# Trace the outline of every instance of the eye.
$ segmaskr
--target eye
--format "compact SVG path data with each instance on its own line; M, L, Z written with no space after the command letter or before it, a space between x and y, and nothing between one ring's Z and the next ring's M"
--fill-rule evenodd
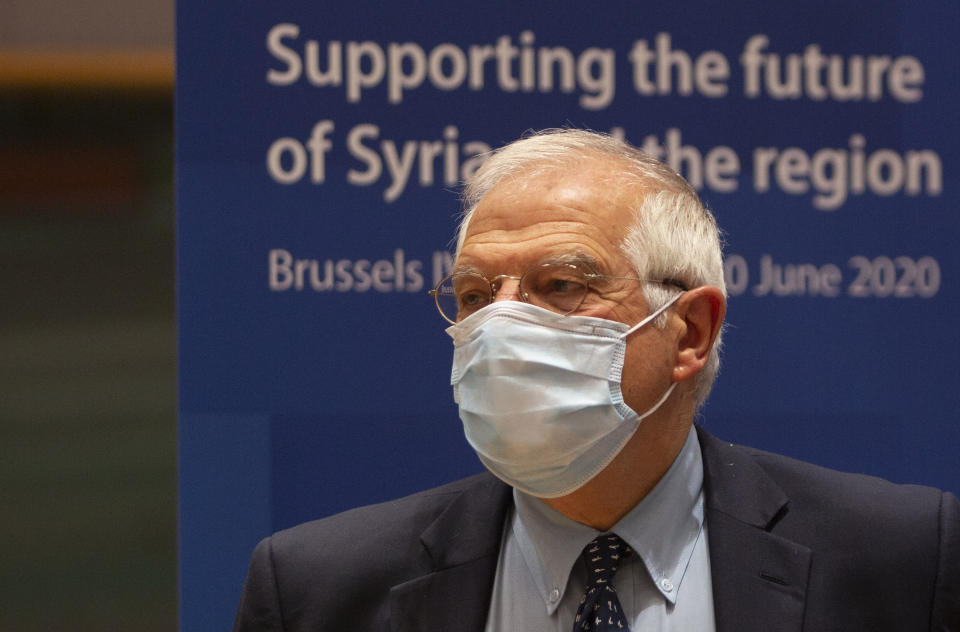
M570 313L579 307L587 293L587 282L583 273L575 266L562 264L540 266L531 270L525 277L523 289L529 302L562 314Z
M544 288L541 288L541 292L551 294L562 294L574 292L582 292L586 288L583 284L576 280L568 278L555 277L547 280Z
M476 290L472 290L458 295L457 297L458 303L461 309L466 309L475 308L484 304L489 301L489 292L481 292Z
M452 294L455 298L459 315L468 314L488 304L491 298L491 292L489 284L483 277L470 273L455 276L452 282L453 290Z
M543 297L554 296L562 296L572 294L583 294L586 290L586 281L580 273L574 268L563 266L559 267L546 267L539 270L537 274L532 275L530 291Z

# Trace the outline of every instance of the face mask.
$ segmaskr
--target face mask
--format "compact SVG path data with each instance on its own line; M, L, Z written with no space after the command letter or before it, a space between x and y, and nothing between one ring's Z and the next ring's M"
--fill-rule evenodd
M525 493L544 498L560 497L577 490L606 467L624 447L643 419L654 413L671 394L676 383L672 383L660 400L640 416L623 401L621 379L627 336L650 322L679 298L680 294L630 329L623 323L592 317L563 316L527 303L508 301L493 303L446 330L455 346L451 381L467 439L491 473Z

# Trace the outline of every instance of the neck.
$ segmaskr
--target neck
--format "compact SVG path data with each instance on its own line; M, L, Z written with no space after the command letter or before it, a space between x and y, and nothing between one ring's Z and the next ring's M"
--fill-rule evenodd
M692 413L686 422L649 418L644 421L624 448L608 466L581 488L566 496L550 499L542 499L546 504L571 519L601 531L608 531L624 516L645 498L661 479L679 454L687 438L692 421Z

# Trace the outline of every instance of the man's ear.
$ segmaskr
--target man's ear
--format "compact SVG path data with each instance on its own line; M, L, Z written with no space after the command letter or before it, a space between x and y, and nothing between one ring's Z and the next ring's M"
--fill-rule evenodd
M677 357L672 378L677 382L684 381L699 373L708 360L711 349L722 325L726 307L726 300L721 290L713 286L701 286L688 291L674 304L672 311L681 322L677 339Z

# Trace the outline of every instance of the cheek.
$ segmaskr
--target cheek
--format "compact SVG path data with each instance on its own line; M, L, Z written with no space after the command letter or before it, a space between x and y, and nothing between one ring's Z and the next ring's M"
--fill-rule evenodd
M576 312L576 315L593 317L620 322L626 322L621 317L616 303L599 298L592 298L588 296Z
M655 403L672 383L672 365L661 336L656 335L659 331L644 331L642 337L639 331L628 341L622 377L622 390L625 402L635 411L641 414Z

